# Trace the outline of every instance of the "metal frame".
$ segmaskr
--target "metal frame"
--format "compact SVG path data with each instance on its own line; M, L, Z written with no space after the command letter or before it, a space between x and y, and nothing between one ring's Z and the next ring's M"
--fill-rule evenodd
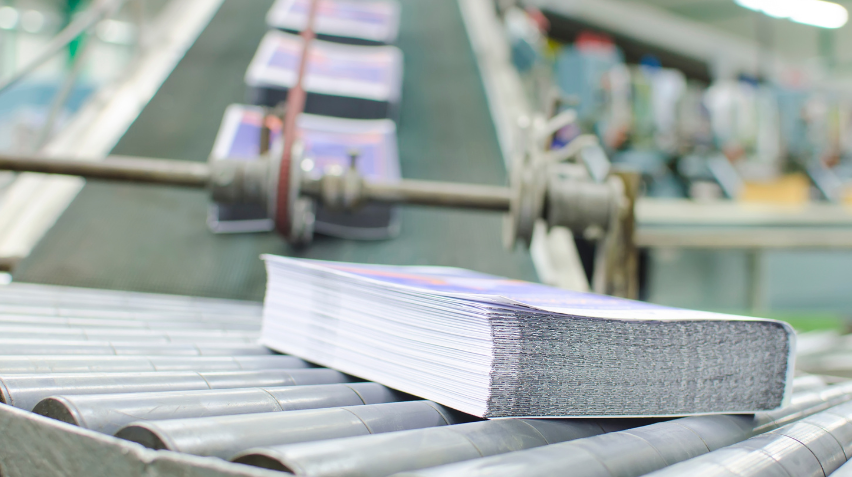
M6 405L0 405L0 436L4 436L0 448L0 476L9 477L56 476L54 475L149 477L181 475L187 477L245 476L250 477L280 477L281 473L228 462L220 459L200 457L168 451L155 451L134 443L41 416Z

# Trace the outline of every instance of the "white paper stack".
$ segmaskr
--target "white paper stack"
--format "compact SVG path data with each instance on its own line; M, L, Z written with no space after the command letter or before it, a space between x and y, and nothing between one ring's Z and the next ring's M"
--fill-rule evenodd
M536 284L505 279L454 268L379 266L303 260L265 255L269 277L264 309L262 342L269 347L481 417L551 417L676 416L711 413L747 413L778 408L785 402L791 390L795 336L788 324L775 321L667 308L618 298L562 290Z
M358 44L388 44L395 41L398 33L400 9L396 0L318 0L319 4L314 26L314 30L319 38L334 41ZM309 0L277 0L267 14L266 21L270 27L292 32L301 32L306 25L309 6Z
M311 42L304 84L307 94L304 112L315 114L360 119L382 119L395 117L400 96L403 64L401 51L393 46L368 46L348 45L319 40ZM286 99L287 91L296 85L302 49L302 37L273 29L265 35L246 73L245 79L253 104L274 106Z

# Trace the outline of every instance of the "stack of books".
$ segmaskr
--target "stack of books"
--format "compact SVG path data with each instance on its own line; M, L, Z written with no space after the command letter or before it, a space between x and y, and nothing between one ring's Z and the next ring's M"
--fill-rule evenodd
M314 28L318 38L343 43L372 45L393 43L398 36L400 7L396 1L378 0L318 0L319 2ZM302 31L306 25L309 6L309 0L277 0L266 16L267 23L270 27L294 33Z
M394 118L400 101L403 63L401 50L393 46L366 46L350 45L314 39L309 49L307 69L303 84L307 94L304 112L315 114L360 119ZM274 106L286 100L288 90L296 85L303 42L300 36L272 29L264 37L245 75L245 81L249 88L249 98L253 104Z
M791 390L795 336L788 324L776 321L669 308L619 298L574 292L452 268L380 266L303 260L266 255L268 278L261 342L269 347L481 417L581 417L676 416L719 413L750 413L778 408L787 400Z
M298 133L304 147L303 175L318 175L332 167L349 167L350 153L358 153L357 167L361 175L371 180L385 182L398 180L400 175L395 123L390 120L356 120L306 114L302 114L297 121ZM211 160L231 159L259 161L262 122L267 119L272 143L281 141L281 122L275 118L265 118L263 107L234 104L227 108L211 154ZM399 233L400 223L397 209L387 204L370 204L353 213L329 210L320 206L316 212L315 232L350 239L372 240L391 238ZM208 214L208 227L217 233L256 232L273 230L274 225L263 206L248 204L212 204ZM281 150L273 146L271 150Z

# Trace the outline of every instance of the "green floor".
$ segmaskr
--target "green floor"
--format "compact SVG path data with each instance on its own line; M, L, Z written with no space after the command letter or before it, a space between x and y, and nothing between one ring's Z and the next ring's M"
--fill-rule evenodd
M274 234L215 236L206 229L207 198L203 192L163 187L89 183L29 257L12 274L17 281L258 300L262 298L266 276L258 255L268 253L357 262L459 266L520 279L536 279L528 252L506 252L501 245L501 218L495 214L408 208L403 212L403 232L397 239L381 242L355 242L319 237L310 249L296 252ZM403 0L399 45L406 57L399 139L403 175L408 178L465 181L487 184L503 184L505 174L484 94L455 0ZM113 153L203 161L209 153L225 107L244 98L243 74L265 30L263 18L272 0L228 0L115 149Z

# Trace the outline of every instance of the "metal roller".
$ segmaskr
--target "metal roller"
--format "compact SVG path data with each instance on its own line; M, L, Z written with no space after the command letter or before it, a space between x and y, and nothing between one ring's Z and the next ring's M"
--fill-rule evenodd
M797 393L816 390L824 388L828 386L825 378L817 375L805 375L794 378L792 389L793 393Z
M141 343L134 341L81 341L59 340L23 339L0 339L0 355L109 355L163 355L208 356L254 355L269 355L275 353L267 348L257 345L238 344L194 343Z
M111 311L107 312L90 310L63 308L59 309L49 308L37 308L14 306L0 306L0 316L22 318L50 317L55 318L73 318L111 320L125 320L144 321L165 324L171 322L176 322L185 324L196 323L212 326L252 325L260 327L260 317L248 316L227 316L223 317L195 316L183 313L171 313L163 311L147 311L143 312Z
M144 329L155 330L196 330L229 331L246 331L251 332L260 330L260 322L249 321L243 322L232 322L224 323L197 321L124 319L47 316L17 315L0 314L0 325L21 326L39 326L55 328L61 327L74 328Z
M343 383L350 381L350 377L330 369L321 368L317 369L271 370L211 372L167 372L89 373L39 374L27 375L8 375L0 377L0 402L30 411L39 401L54 395L102 394L109 393L130 393L183 390L222 389L248 387Z
M846 403L770 432L715 451L702 456L649 474L654 477L670 477L686 475L701 477L717 476L720 472L728 472L741 477L773 476L820 477L831 475L847 461L852 445L852 404Z
M169 321L173 320L214 323L242 323L246 322L259 323L261 319L259 309L251 312L237 310L230 312L220 310L200 311L193 311L182 309L134 308L99 308L92 306L79 307L34 305L29 301L24 301L17 303L13 300L4 299L0 307L0 314L35 316L73 317Z
M647 420L614 419L597 421L580 419L570 420L505 419L476 422L444 427L414 430L383 434L250 449L239 454L231 460L235 462L314 477L339 477L356 475L366 477L385 477L395 473L502 454L611 432L645 424Z
M239 317L260 317L262 306L257 303L223 299L157 294L112 290L86 289L49 285L14 282L0 288L0 294L4 307L14 304L21 305L31 308L76 309L87 309L93 311L125 314L139 312L177 313L196 317L200 319L207 317L229 317L233 319Z
M295 369L313 366L300 358L285 355L220 357L212 356L197 357L189 356L73 356L16 356L0 355L0 376L13 374L56 373L155 371L238 371L268 369Z
M82 341L109 341L134 340L156 342L192 342L242 344L255 344L259 339L259 332L204 330L174 330L170 331L137 329L125 330L110 328L53 328L33 326L7 326L0 326L0 335L5 339L36 339Z
M848 462L842 466L830 475L833 477L852 477L852 462Z
M237 340L250 339L257 340L260 335L259 331L202 329L174 329L160 330L138 329L118 329L110 327L65 327L43 326L38 324L24 325L16 325L0 323L0 334L8 338L31 336L50 339L51 336L65 336L91 340L108 340L102 337L117 337L112 339L125 340L129 338L134 339L152 337L170 340L209 339L232 339Z
M192 454L219 457L227 459L244 450L253 447L320 440L448 425L457 422L455 414L432 401L409 401L403 402L308 410L158 421L151 421L131 424L118 431L115 436L139 443L152 449L165 449Z
M384 403L405 400L406 396L376 383L349 383L282 387L250 388L215 390L155 392L145 393L54 396L43 400L33 408L33 412L65 422L111 435L132 422L169 419L176 419L312 409Z
M517 469L523 469L524 476L546 476L563 474L570 468L572 477L637 477L748 439L852 400L852 383L845 383L822 390L795 395L792 405L779 410L752 415L723 415L688 417L637 428L490 457L397 474L410 477L487 476L496 477L517 475Z

